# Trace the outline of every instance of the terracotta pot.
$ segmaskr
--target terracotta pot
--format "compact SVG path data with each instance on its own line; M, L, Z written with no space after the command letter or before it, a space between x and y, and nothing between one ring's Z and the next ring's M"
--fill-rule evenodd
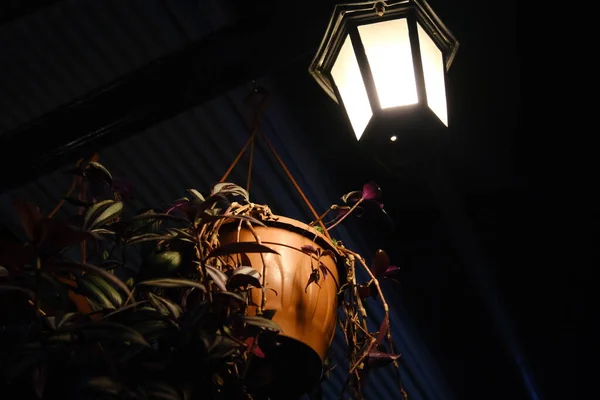
M275 349L263 349L273 368L270 378L277 382L289 396L293 390L293 386L299 394L317 383L322 373L322 366L336 329L338 301L337 294L346 274L340 274L337 262L341 261L341 256L335 259L329 255L320 257L327 270L326 274L321 273L318 285L314 283L308 284L312 270L311 263L311 256L300 249L304 246L311 246L323 250L330 250L339 255L332 242L313 228L301 222L285 217L278 216L276 220L265 220L266 227L255 226L255 231L260 237L262 244L274 249L278 254L262 253L266 267L266 281L267 293L265 309L277 310L272 320L282 328L279 344ZM238 223L225 223L218 236L222 245L238 240L237 228ZM260 254L245 254L251 266L262 273L263 269L263 262ZM240 231L239 242L255 242L255 238L249 230L245 228ZM262 289L252 289L253 300L257 305L261 303ZM316 259L313 255L312 266L319 268ZM249 313L257 311L253 308Z

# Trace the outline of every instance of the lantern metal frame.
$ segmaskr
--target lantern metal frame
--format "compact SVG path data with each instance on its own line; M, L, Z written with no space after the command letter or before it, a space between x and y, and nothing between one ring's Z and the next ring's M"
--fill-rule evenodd
M399 129L406 130L417 128L423 129L444 125L428 107L424 73L418 36L418 24L422 27L441 51L444 62L444 85L446 89L446 74L455 57L459 44L450 31L424 0L391 0L341 4L336 6L320 46L309 68L309 72L328 95L337 103L343 107L349 124L350 120L331 72L344 41L348 35L351 41L368 97L373 115L362 136L373 140L389 142L389 134L395 134ZM396 19L405 18L407 22L416 83L418 100L416 104L381 109L372 73L358 29L359 26ZM369 135L370 130L385 131L383 134Z

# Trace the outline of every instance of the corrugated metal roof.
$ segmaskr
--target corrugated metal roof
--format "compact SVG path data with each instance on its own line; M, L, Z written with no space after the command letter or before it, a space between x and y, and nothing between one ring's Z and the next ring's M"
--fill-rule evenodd
M146 131L100 151L100 162L107 166L115 176L124 178L133 184L136 194L136 204L140 207L160 207L185 194L185 188L207 189L222 176L245 142L248 132L244 115L248 115L248 106L243 101L251 89L248 85L204 105L185 112ZM334 180L315 158L311 156L311 148L275 99L271 101L263 120L263 128L316 210L324 210L340 196ZM394 341L401 354L405 371L404 382L411 400L428 399L452 399L451 391L447 390L434 362L413 329L394 289L390 287L388 300L392 307L391 318ZM280 167L260 144L256 150L250 195L253 201L269 205L274 212L309 222L312 217ZM62 197L70 184L70 177L61 170L38 179L13 193L38 202L47 214ZM400 399L393 368L387 367L371 375L365 394L368 399ZM335 399L345 379L346 367L342 361L323 386L325 399ZM342 228L333 235L366 256L370 250L361 236ZM367 305L371 318L370 325L374 331L383 317L382 307L369 301ZM7 205L7 196L3 196L2 220L15 230L19 226ZM333 354L343 360L345 343L339 328L332 347ZM241 164L231 174L230 181L245 185L247 168ZM67 207L57 217L68 217ZM367 280L366 273L359 278Z
M189 41L197 39L220 27L228 21L226 13L209 10L210 2L151 0L102 0L63 0L25 17L0 26L0 133L8 131L107 84L124 75L182 47Z

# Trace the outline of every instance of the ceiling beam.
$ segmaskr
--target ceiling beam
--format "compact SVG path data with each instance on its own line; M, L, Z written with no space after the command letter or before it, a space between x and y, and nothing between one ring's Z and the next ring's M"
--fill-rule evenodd
M320 43L321 27L325 28L332 8L327 1L319 7L302 6L291 20L282 6L268 17L257 19L257 15L248 15L237 23L217 31L189 45L182 50L157 60L70 104L59 108L13 131L0 135L0 167L6 173L0 185L1 193L57 169L107 145L112 144L252 80L260 77L299 58L304 59L315 51ZM15 160L19 161L15 171Z

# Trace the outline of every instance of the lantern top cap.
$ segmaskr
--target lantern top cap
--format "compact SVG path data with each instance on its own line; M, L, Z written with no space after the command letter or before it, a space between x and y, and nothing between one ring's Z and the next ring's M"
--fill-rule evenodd
M336 5L325 34L318 50L309 68L310 73L331 98L337 102L332 83L328 75L346 33L348 23L359 25L403 17L412 11L416 16L419 22L430 34L432 38L442 51L446 70L448 70L454 59L459 43L450 31L430 7L425 0L375 0L369 1Z

